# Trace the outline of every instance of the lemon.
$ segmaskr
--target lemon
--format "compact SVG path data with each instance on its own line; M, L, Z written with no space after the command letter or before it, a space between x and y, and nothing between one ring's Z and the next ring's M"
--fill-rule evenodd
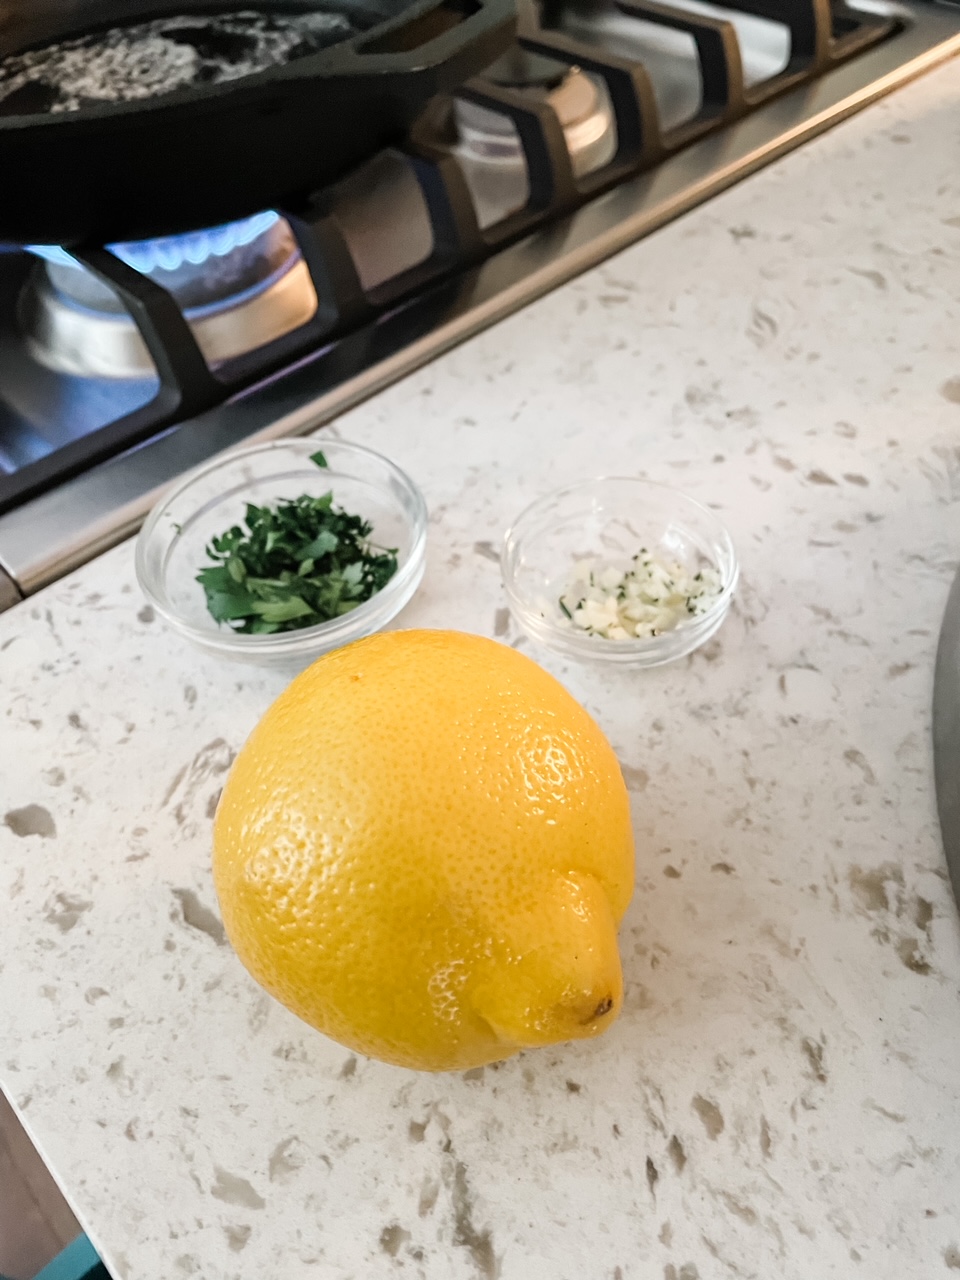
M596 723L556 680L528 658L497 642L449 631L398 631L356 642L320 659L293 682L265 714L233 765L215 818L214 875L227 933L241 960L258 982L306 1022L356 1051L402 1066L434 1071L467 1068L506 1057L520 1049L597 1035L611 1025L622 1003L622 980L616 932L633 890L633 843L628 797L616 757Z

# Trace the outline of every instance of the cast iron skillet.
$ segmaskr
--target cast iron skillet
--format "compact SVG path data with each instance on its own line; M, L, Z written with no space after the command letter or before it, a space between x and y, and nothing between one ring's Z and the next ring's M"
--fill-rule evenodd
M221 223L271 207L294 208L312 191L333 180L404 132L431 96L453 88L494 60L510 44L515 26L513 0L335 0L319 5L306 0L234 0L224 3L189 0L73 0L22 0L21 12L0 7L0 58L74 36L164 17L249 11L286 13L335 8L355 21L362 33L322 51L232 82L197 85L137 102L111 103L58 114L0 115L0 242L76 245L142 239Z

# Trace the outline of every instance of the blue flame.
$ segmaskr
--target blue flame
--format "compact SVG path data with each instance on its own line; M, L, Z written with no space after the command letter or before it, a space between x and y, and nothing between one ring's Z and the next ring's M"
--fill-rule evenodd
M249 218L210 229L138 242L117 243L107 246L115 255L140 273L148 275L157 270L173 272L185 264L199 266L212 257L224 257L237 248L248 245L264 234L279 221L279 215L273 211L264 211ZM64 265L75 265L69 252L57 246L43 245L31 245L30 251L48 261Z

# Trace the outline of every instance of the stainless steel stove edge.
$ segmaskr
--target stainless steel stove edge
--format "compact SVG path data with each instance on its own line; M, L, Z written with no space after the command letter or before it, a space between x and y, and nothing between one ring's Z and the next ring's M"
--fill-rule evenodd
M21 601L23 597L16 584L4 571L0 568L0 612L10 608Z
M134 533L157 497L183 472L226 449L257 440L303 433L322 425L477 332L608 257L827 128L960 51L960 10L925 0L900 5L909 25L903 33L805 86L771 102L719 134L708 136L655 168L611 190L564 220L505 250L459 280L434 290L391 318L347 338L329 352L237 400L225 404L75 478L0 517L0 568L10 581L0 592L0 612Z

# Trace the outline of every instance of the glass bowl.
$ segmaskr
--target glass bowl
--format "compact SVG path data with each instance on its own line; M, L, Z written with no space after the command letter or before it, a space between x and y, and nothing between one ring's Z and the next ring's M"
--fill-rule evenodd
M708 640L722 624L731 604L740 570L731 538L720 520L708 509L672 487L631 477L604 477L581 482L538 499L521 514L505 536L501 559L502 574L510 608L519 625L531 638L568 657L644 667L657 666L685 656ZM570 584L576 562L589 558L625 571L642 547L694 571L711 566L719 575L720 591L702 613L682 620L677 626L647 638L608 639L577 627L560 609L559 598Z
M321 654L372 633L390 622L413 595L423 577L428 516L423 496L407 475L388 459L367 448L331 438L295 438L254 445L217 458L190 473L152 509L138 537L135 556L136 576L147 599L175 630L203 650L218 657L281 667L304 666ZM204 550L211 539L243 520L247 502L263 505L308 494L318 497L332 490L334 504L372 523L371 541L397 550L398 570L380 591L350 612L329 622L271 635L243 635L214 620L208 612L204 590L196 580L197 571L211 564ZM329 465L322 469L309 459L320 449Z

